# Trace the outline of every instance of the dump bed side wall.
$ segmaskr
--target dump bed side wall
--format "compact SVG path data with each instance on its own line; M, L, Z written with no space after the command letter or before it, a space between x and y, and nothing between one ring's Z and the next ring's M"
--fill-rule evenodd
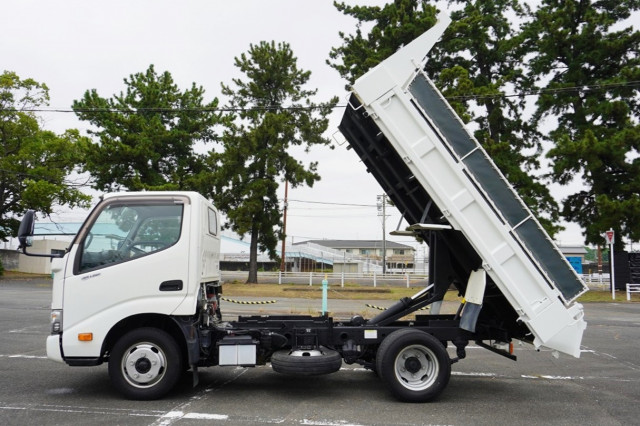
M456 157L464 164L466 170L478 184L488 203L495 206L496 216L510 228L514 239L525 246L526 250L531 253L532 261L544 271L548 278L561 293L566 302L572 300L586 291L586 287L575 273L564 257L549 238L529 210L519 198L495 166L493 162L471 137L432 83L423 74L418 74L409 87L409 91L422 110L428 111L429 117L441 132L445 140L450 142Z

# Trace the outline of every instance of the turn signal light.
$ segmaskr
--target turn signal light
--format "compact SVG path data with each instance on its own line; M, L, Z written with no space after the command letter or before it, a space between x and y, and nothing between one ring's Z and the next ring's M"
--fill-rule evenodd
M78 340L81 341L92 341L93 339L93 334L91 333L79 333L78 336Z

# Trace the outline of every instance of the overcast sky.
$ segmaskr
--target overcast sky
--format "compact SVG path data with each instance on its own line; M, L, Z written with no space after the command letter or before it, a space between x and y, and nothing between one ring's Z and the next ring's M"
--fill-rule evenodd
M341 105L346 103L345 81L325 63L331 48L341 45L338 32L352 33L356 22L336 11L331 0L255 0L209 1L129 0L89 1L20 0L3 2L0 12L0 70L14 71L22 78L31 78L48 85L50 92L52 109L69 109L74 99L80 99L86 90L95 88L102 97L109 97L124 90L123 78L145 70L153 63L157 72L169 71L180 88L185 90L194 82L206 89L205 102L220 96L220 84L241 76L233 64L233 59L261 41L288 42L297 58L299 67L312 72L309 88L319 88L317 101L324 101L335 95L339 96ZM381 218L377 217L376 196L382 192L374 178L368 174L356 154L339 145L335 150L317 148L298 158L305 162L318 161L322 180L312 187L289 190L288 239L297 242L308 239L380 239L382 235ZM87 124L77 120L74 113L44 113L45 128L59 133L68 128L86 130ZM561 243L582 243L581 231L574 225L558 236ZM334 111L327 137L336 132L343 110ZM397 226L401 215L394 209L387 221L387 232ZM65 213L60 221L81 221L84 214ZM383 5L385 0L347 1L348 3ZM391 237L394 242L411 243L411 239Z

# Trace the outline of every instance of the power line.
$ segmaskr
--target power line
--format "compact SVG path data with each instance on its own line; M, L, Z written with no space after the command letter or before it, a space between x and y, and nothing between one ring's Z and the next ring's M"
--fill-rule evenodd
M340 206L359 207L376 207L376 205L370 204L358 204L346 203L328 202L314 201L302 200L290 199L287 201L292 202L296 202L313 204L334 205Z
M537 96L543 94L553 94L567 92L591 92L601 90L606 90L619 87L631 87L640 86L640 81L633 81L629 82L611 83L603 84L599 84L584 86L574 86L550 88L537 90L527 91L520 93L502 94L504 93L481 95L470 95L448 96L444 98L451 100L477 100L503 98Z
M293 214L289 214L288 217L308 218L327 219L350 218L352 219L357 218L370 218L372 215L352 214L330 215L307 215Z
M176 108L171 107L163 108L79 108L75 109L53 108L27 108L21 109L9 108L0 110L6 112L27 112L50 113L123 113L127 114L146 113L213 112L239 112L262 111L308 111L322 109L341 109L346 108L347 104L330 105L292 106L265 106L243 107L226 107ZM449 100L478 100L517 97L525 97L576 91L577 92L588 92L626 87L640 87L640 81L623 82L562 87L534 90L517 93L503 93L478 95L474 94L467 95L445 96Z
M278 111L282 110L289 111L306 111L322 109L331 109L346 108L346 105L321 105L299 106L281 107L283 106L275 106L235 107L217 107L213 108L207 107L192 108L172 107L130 108L78 108L74 109L54 108L28 108L18 109L12 108L0 109L0 111L13 112L22 112L75 113L124 113L128 114L145 113L161 113L184 112L239 112L262 111Z

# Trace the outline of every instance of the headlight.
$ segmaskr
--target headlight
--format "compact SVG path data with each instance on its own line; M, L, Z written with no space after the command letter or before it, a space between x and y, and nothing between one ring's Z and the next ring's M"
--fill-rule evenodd
M51 334L60 334L62 331L62 310L55 310L51 311Z

